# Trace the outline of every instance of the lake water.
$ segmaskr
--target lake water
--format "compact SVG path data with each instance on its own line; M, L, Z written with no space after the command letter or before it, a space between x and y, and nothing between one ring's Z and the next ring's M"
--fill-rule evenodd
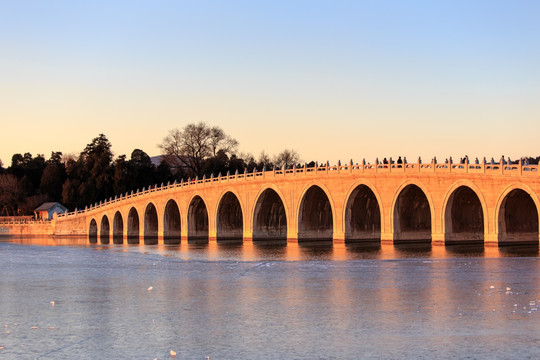
M411 246L395 247L391 245L358 247L226 245L219 244L163 246L91 245L75 240L4 239L0 243L0 359L171 359L170 351L175 350L178 359L334 359L377 358L391 359L416 358L532 359L540 357L540 263L538 249L529 247L493 248Z

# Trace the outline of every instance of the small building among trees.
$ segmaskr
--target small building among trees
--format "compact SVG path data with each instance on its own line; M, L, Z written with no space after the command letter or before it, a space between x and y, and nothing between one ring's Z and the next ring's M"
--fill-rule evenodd
M40 206L34 210L34 212L36 219L39 219L48 220L52 219L55 213L63 213L68 211L68 210L65 206L58 202L46 202L48 203L44 203Z

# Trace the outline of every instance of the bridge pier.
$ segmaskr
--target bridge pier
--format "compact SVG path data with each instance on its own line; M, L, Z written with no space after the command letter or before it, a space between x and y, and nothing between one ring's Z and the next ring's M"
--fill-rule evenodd
M484 246L487 247L498 247L499 243L499 234L497 233L484 233Z
M443 233L432 233L431 235L432 239L431 243L433 244L431 245L445 245L445 234Z
M388 233L382 233L381 231L381 244L390 245L392 245L394 242L394 234L390 232Z

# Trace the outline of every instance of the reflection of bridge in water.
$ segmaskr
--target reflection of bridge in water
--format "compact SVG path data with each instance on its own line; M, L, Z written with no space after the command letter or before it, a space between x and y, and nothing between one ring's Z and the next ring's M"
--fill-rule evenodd
M185 241L250 241L277 240L293 242L316 241L331 241L335 243L369 241L395 242L426 241L435 243L466 242L483 242L487 244L523 243L539 243L539 211L540 175L538 166L495 164L462 164L412 163L414 164L343 165L256 172L209 178L160 186L154 186L136 193L124 194L80 211L59 216L54 223L56 235L69 234L77 231L88 235L91 242L112 243L178 243Z

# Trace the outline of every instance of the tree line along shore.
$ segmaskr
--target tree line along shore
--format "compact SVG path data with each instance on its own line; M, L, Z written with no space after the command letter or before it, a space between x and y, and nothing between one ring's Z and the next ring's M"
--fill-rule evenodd
M159 145L162 155L151 158L145 151L137 148L133 150L129 158L125 155L114 156L111 143L104 134L99 134L78 154L65 155L59 151L53 151L47 160L42 153L35 156L29 153L14 154L11 159L11 164L5 168L0 159L0 216L14 216L31 215L38 206L46 202L62 202L68 209L73 210L112 196L156 184L178 181L182 179L248 171L256 169L290 166L301 162L297 151L286 149L274 156L262 152L257 159L252 155L237 153L238 142L216 125L212 127L202 122L187 125L182 129L172 129Z

